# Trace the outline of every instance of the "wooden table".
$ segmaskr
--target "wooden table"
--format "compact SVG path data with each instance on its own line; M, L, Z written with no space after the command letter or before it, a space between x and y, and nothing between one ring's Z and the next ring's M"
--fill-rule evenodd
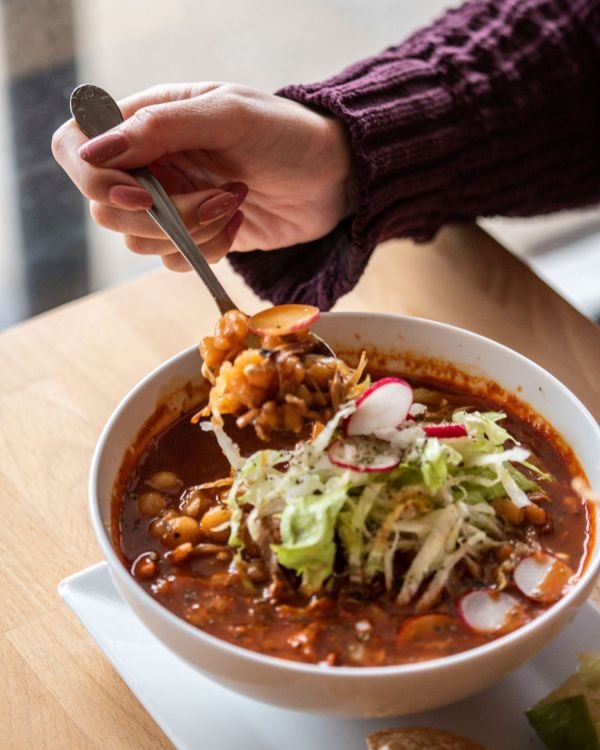
M126 285L90 296L14 328L0 335L0 482L2 517L0 521L0 747L15 750L108 748L117 750L170 748L170 743L139 704L56 593L59 580L101 559L88 520L86 493L87 470L98 433L121 397L148 371L210 330L218 315L209 297L194 277L160 271ZM358 287L338 304L337 309L402 313L450 322L497 339L534 359L564 381L600 420L600 329L577 312L520 262L475 226L446 227L432 244L421 246L396 241L380 246ZM233 298L249 312L261 305L225 265L217 270Z

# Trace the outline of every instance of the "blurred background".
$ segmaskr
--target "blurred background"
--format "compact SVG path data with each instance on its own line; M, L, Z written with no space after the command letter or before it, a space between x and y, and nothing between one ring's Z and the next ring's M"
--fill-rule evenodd
M364 56L397 42L454 3L438 0L277 0L171 0L167 3L127 0L1 0L0 9L0 221L4 233L0 246L0 329L95 290L113 285L160 265L158 260L129 254L118 236L94 226L89 217L86 204L52 159L49 141L54 130L69 116L69 93L80 82L94 82L118 98L163 81L222 80L243 83L271 91L287 83L317 81ZM525 220L489 219L480 223L507 247L526 258L538 273L588 316L600 320L600 209Z

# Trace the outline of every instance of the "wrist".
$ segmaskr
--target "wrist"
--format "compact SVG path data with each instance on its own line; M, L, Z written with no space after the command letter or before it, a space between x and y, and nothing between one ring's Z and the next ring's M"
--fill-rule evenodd
M326 150L332 161L330 172L333 182L339 184L342 194L342 218L346 218L356 211L358 191L357 190L349 130L343 121L332 115L328 114L323 116L326 123L327 136L326 141Z

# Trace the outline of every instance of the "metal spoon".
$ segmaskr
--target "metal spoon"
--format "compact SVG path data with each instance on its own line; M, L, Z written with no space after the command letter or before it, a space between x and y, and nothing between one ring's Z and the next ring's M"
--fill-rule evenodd
M128 170L153 198L153 205L147 212L161 228L191 265L207 287L218 307L221 315L230 310L238 309L221 284L193 240L170 198L160 183L146 167ZM77 87L71 94L70 106L73 117L84 134L91 138L98 136L123 122L124 118L116 102L106 91L94 85L84 84ZM335 358L335 353L323 339L312 333L321 353Z

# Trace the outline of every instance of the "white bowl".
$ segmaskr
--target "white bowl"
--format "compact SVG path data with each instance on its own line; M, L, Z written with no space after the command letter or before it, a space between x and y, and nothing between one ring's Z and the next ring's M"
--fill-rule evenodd
M266 656L230 644L193 627L163 607L137 584L114 551L110 533L110 505L113 483L126 450L167 391L176 391L186 380L199 381L200 360L194 347L167 361L138 384L119 405L101 435L92 462L89 491L93 526L116 586L124 599L155 636L191 665L227 687L255 699L298 710L315 711L343 717L367 717L405 714L428 710L457 700L485 688L530 658L562 630L591 591L600 566L600 544L596 536L592 555L581 579L557 604L523 627L488 644L458 654L420 663L386 667L326 668ZM407 375L444 374L445 363L450 363L469 375L477 388L478 376L492 379L508 392L516 394L553 425L574 450L593 488L600 489L600 428L581 402L554 377L521 355L497 343L461 329L421 319L357 313L323 314L316 331L338 350L372 348L389 353L388 363L402 368Z

